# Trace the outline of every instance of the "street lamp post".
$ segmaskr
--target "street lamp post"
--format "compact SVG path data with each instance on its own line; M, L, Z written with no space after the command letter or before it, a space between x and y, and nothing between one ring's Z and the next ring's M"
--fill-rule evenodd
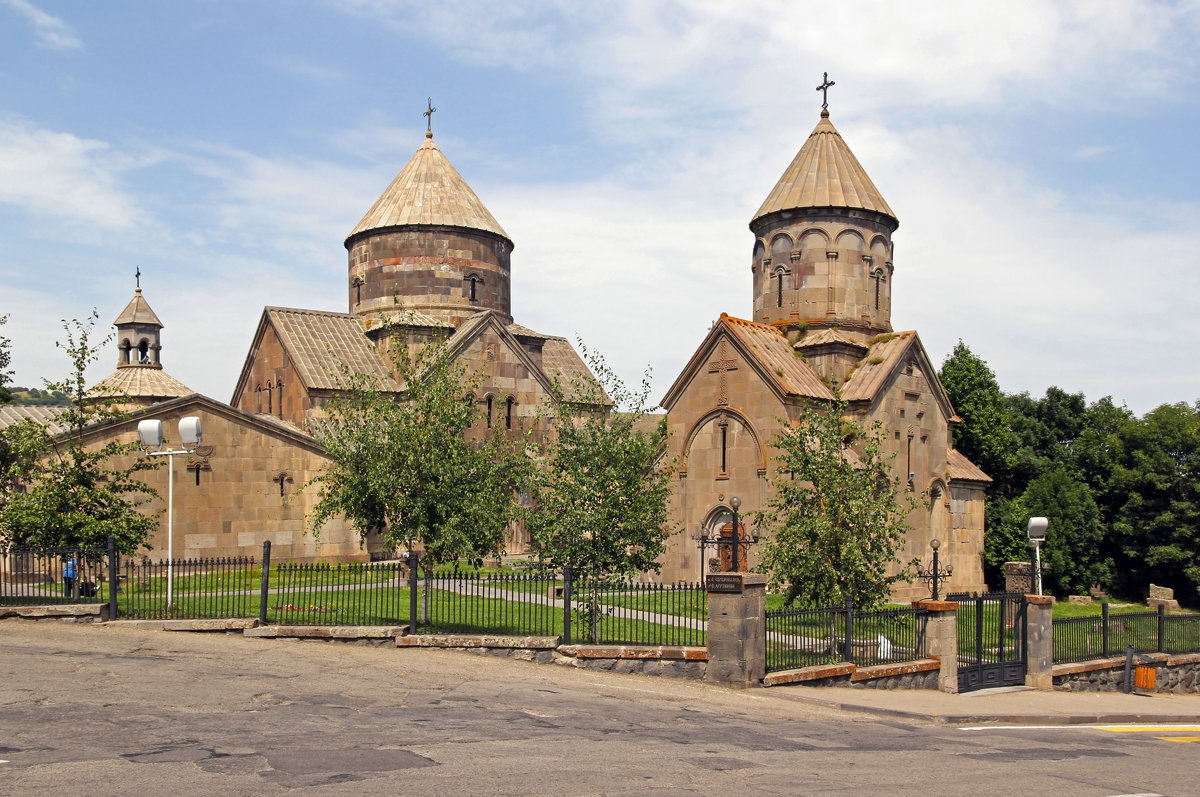
M935 538L930 541L930 546L933 552L933 559L931 568L922 569L918 566L917 575L932 586L932 600L939 601L939 580L952 576L953 570L953 565L947 566L944 570L940 567L939 558L940 540Z
M168 488L168 541L167 602L168 608L173 607L173 494L174 472L173 459L175 454L190 454L200 445L202 437L200 419L194 415L180 419L178 426L182 448L179 450L149 451L149 456L167 456L169 465ZM144 449L161 448L164 443L162 420L143 420L138 423L138 433L140 444Z
M737 495L730 498L729 504L732 509L732 534L728 539L719 535L711 536L707 534L695 535L691 538L698 543L701 555L701 582L704 583L707 547L711 546L720 552L721 546L732 546L731 559L731 570L739 573L740 565L740 549L742 545L751 545L757 543L759 539L758 529L752 529L747 537L743 537L740 522L740 513L741 499Z

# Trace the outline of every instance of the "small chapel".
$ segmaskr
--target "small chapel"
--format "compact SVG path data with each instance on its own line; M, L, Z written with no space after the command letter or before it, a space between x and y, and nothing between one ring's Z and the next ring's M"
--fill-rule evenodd
M899 226L898 219L832 123L826 101L815 128L750 221L751 241L749 315L721 314L661 401L669 426L669 453L679 464L671 503L673 534L662 563L664 581L697 581L703 573L731 569L733 504L744 518L767 504L774 461L772 446L783 424L796 422L807 402L845 401L852 416L866 427L879 421L885 431L885 449L902 487L919 500L920 506L907 518L909 529L898 560L930 562L930 541L939 539L942 564L954 566L948 590L985 591L982 564L985 490L990 478L953 447L953 432L958 419L916 331L893 330L891 292L895 272L893 235ZM903 601L929 596L920 580L895 586L891 599ZM739 570L754 570L757 561L752 542L739 546ZM755 539L756 528L739 529L739 538Z

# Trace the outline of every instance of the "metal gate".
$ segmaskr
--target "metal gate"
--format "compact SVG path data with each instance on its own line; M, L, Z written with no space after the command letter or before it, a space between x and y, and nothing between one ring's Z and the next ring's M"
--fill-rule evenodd
M1026 672L1026 620L1027 614L1025 596L1019 593L989 593L982 595L949 595L948 599L959 603L957 618L958 654L958 688L960 693L995 687L1024 685Z

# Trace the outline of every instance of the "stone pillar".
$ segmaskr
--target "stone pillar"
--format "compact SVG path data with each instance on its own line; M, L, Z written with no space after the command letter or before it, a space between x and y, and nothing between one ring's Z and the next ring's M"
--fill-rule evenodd
M916 607L925 608L929 613L925 630L926 638L926 655L940 660L938 687L940 691L954 694L958 693L958 670L957 603L948 601L935 601L927 599L912 603Z
M1053 690L1052 674L1053 660L1053 637L1052 614L1054 599L1048 596L1027 595L1026 640L1026 653L1027 665L1025 685L1040 690Z
M766 576L752 573L724 573L708 577L708 623L707 632L708 660L705 681L737 688L760 686L765 673L765 600Z

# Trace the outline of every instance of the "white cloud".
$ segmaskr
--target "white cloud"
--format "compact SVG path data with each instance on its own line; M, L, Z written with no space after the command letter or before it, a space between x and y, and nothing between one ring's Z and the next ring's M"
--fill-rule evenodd
M0 120L0 202L59 219L85 222L106 227L129 228L144 216L136 201L121 184L120 173L134 164L127 157L114 153L105 142L41 128L21 119Z
M70 27L60 19L45 12L25 0L0 0L26 18L34 27L39 46L50 49L68 50L73 49L82 49L83 44Z

